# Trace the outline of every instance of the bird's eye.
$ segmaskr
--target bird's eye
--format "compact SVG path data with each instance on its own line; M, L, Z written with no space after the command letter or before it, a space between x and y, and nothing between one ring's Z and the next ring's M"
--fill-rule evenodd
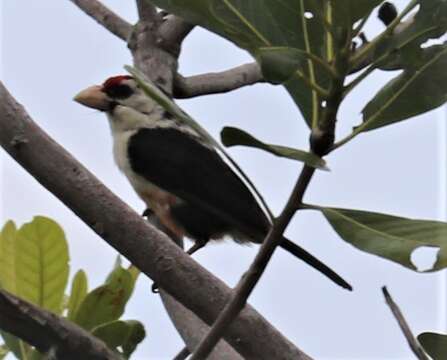
M115 84L117 85L105 87L104 92L105 90L106 94L112 98L119 99L125 99L129 97L133 94L133 89L129 86L125 84Z

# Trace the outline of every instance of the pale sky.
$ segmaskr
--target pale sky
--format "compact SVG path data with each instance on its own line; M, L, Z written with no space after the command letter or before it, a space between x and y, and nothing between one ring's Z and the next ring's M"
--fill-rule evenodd
M298 213L285 233L331 266L354 286L353 294L342 290L315 271L281 250L276 253L266 273L250 298L250 303L294 343L316 359L339 360L408 359L412 357L405 340L384 302L380 289L385 284L403 311L415 334L425 331L445 330L445 271L434 274L418 274L389 261L363 253L341 240L319 213L308 211ZM15 97L26 107L33 119L120 197L139 212L144 206L113 162L109 129L104 115L80 106L71 100L75 93L89 85L101 82L109 76L124 73L123 66L132 62L124 43L103 29L68 1L3 0L2 31L2 79ZM317 172L305 198L309 203L375 211L413 218L445 219L445 123L446 111L442 108L415 119L362 135L326 159L332 172ZM307 149L308 130L287 93L280 87L257 85L223 95L206 96L178 103L216 137L224 125L238 126L267 142ZM99 286L115 262L116 252L112 249L4 153L0 151L2 169L0 223L10 219L20 225L38 214L54 218L65 230L69 242L71 258L71 276L81 267L88 273L90 288ZM148 337L138 348L135 359L171 359L183 346L157 296L150 292L150 281L141 276L134 295L128 305L124 319L140 319L146 326ZM229 151L255 183L276 214L281 210L297 177L301 164L247 148L234 148ZM251 60L248 54L207 31L195 29L185 42L180 60L180 71L185 75L226 69ZM225 242L207 247L194 258L232 287L248 267L257 249ZM362 106L384 84L391 74L377 73L344 103L340 117L339 134L345 134L361 121L360 112ZM103 2L132 22L137 18L133 1L107 0ZM383 28L378 22L372 22L367 33ZM396 1L400 8L407 1ZM430 259L429 253L421 258Z

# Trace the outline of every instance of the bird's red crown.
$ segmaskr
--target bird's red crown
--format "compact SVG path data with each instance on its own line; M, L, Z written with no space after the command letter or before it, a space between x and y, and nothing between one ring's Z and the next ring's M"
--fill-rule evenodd
M126 75L118 75L120 76L116 76L108 78L102 85L104 90L110 89L120 85L122 84L120 83L126 80L132 79L132 76Z

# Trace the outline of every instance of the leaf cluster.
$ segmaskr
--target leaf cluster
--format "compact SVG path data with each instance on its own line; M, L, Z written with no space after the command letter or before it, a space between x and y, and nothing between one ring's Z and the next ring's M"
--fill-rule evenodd
M69 294L65 295L69 274L69 254L67 242L63 229L54 221L44 216L36 216L32 221L17 228L13 221L8 221L0 233L0 284L1 288L32 303L67 319L88 330L125 358L129 358L132 353L145 336L145 329L138 320L121 320L126 305L132 294L139 272L134 266L127 269L122 267L119 258L103 285L89 291L87 276L83 270L79 270L73 278ZM41 354L27 343L8 333L0 331L5 343L1 348L0 359L10 351L19 359L30 359L35 360L44 359L45 355Z

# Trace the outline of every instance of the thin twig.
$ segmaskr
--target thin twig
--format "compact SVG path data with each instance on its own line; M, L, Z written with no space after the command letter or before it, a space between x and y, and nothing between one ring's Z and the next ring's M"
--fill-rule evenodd
M205 95L228 92L242 87L255 84L264 81L259 65L255 62L251 63L247 63L225 71L214 73L209 73L187 77L179 75L176 76L174 84L174 92L173 94L175 98L188 98Z
M283 210L274 223L249 269L241 279L236 287L232 297L220 314L207 335L195 350L190 360L196 360L205 359L219 340L224 334L243 308L249 296L262 275L276 248L282 241L282 235L296 212L302 205L304 194L315 172L315 168L305 165ZM326 155L333 143L338 110L343 99L343 86L347 71L347 54L337 53L334 59L334 67L339 76L333 79L331 86L332 90L322 117L312 132L311 141L311 147L313 152L321 156Z
M391 310L401 329L411 349L415 355L419 360L431 360L426 354L418 341L414 336L410 328L398 306L394 301L388 291L385 285L382 290L387 304Z
M211 324L217 317L231 295L231 290L221 281L186 254L165 235L143 220L140 216L102 184L64 149L39 128L22 107L14 100L0 81L0 145L41 184L69 208L101 237L184 306L189 309L206 323ZM296 359L309 359L306 355L281 334L250 306L246 306L234 322L225 339L245 358L274 359L280 356ZM259 344L259 338L270 339Z
M243 308L245 305L249 296L265 270L276 248L282 242L282 235L290 221L302 202L304 194L316 169L305 165L299 177L292 193L285 207L277 220L272 227L269 233L263 242L259 251L249 269L240 280L234 291L231 299L219 315L212 327L210 331L195 350L190 360L196 360L205 359Z
M153 22L158 17L156 7L148 0L136 0L137 7L139 19L142 21L147 22Z
M131 33L132 29L132 25L123 19L118 15L97 0L69 0L73 3L79 7L83 11L112 33L121 39L127 41Z
M104 360L120 360L121 358L111 350L100 340L75 324L50 312L40 308L9 293L0 289L0 326L2 330L12 334L22 339L33 346L41 353L46 353L51 350L55 351L56 358L70 360L81 359Z
M185 347L172 359L175 360L183 360L187 359L187 357L191 354L188 348L186 347Z

